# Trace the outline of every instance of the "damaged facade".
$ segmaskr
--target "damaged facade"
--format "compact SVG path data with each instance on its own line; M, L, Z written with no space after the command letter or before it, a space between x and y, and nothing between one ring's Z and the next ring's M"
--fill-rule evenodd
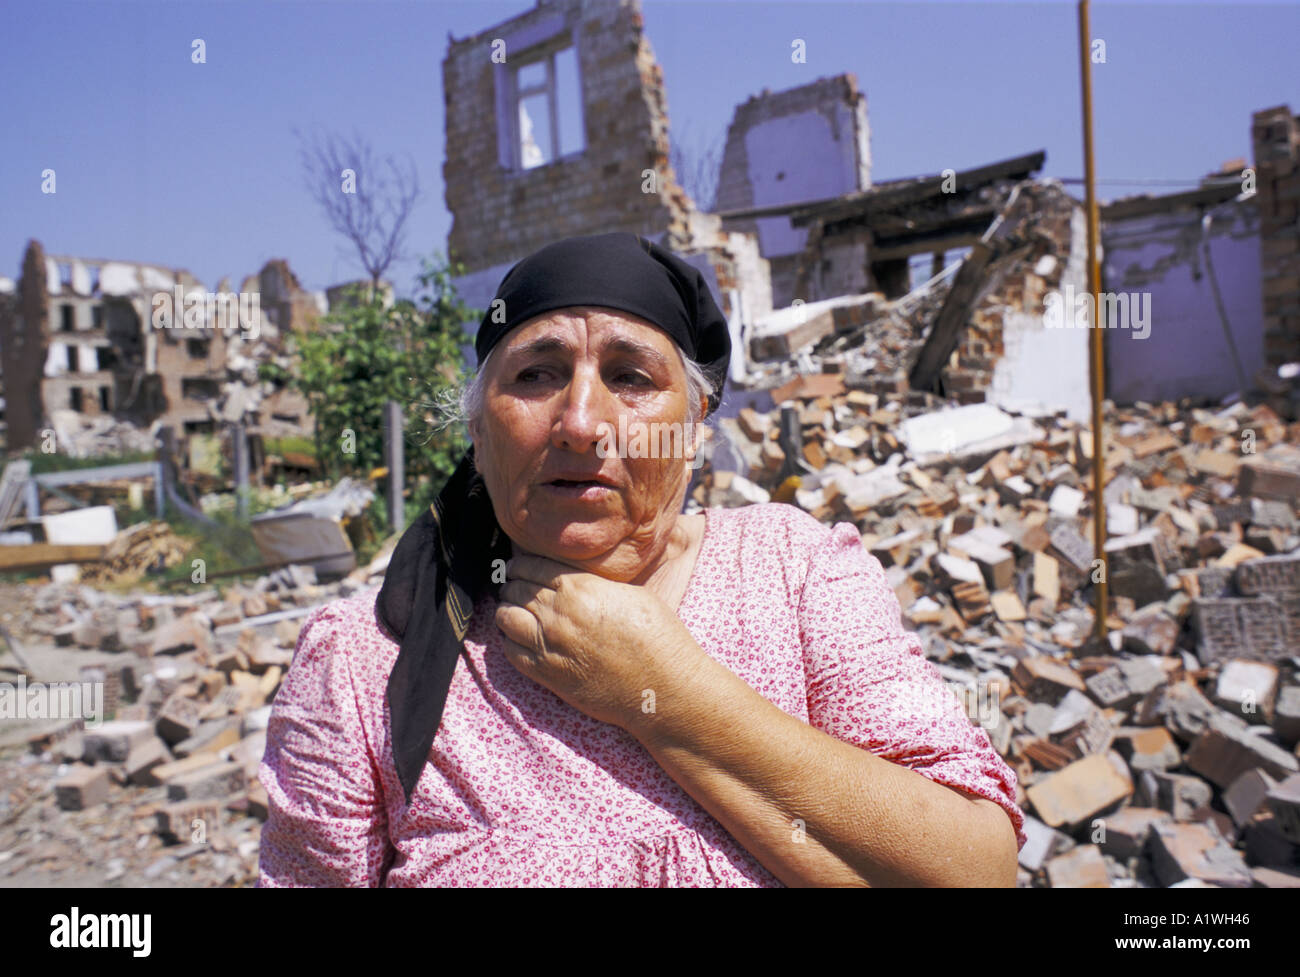
M865 95L858 91L855 75L845 74L773 94L768 89L737 107L727 134L715 206L728 230L748 233L757 237L761 254L769 263L773 305L787 307L795 299L871 291L863 232L845 234L817 245L812 287L798 282L800 259L809 244L810 227L795 226L788 215L763 216L765 210L838 197L871 188L870 138Z
M453 282L469 306L487 309L499 283L513 264L551 241L569 236L619 231L637 233L679 253L702 271L731 322L771 310L770 278L753 236L724 232L720 218L700 211L678 182L669 163L668 117L663 77L644 31L639 4L558 0L463 39L452 39L443 66L446 118L445 200L453 219L448 245L449 258L465 269ZM472 336L478 324L465 324Z
M1265 366L1260 291L1259 209L1256 198L1242 195L1240 174L1245 164L1236 160L1223 175L1208 178L1204 187L1182 193L1117 201L1101 208L1105 290L1129 296L1130 306L1141 298L1149 320L1142 332L1110 338L1107 393L1118 402L1173 400L1188 396L1219 398L1250 387L1254 376Z
M1261 223L1260 227L1265 356L1270 367L1300 361L1300 117L1294 116L1288 106L1283 105L1256 113L1253 118L1252 133Z
M152 439L143 429L171 428L180 436L218 433L224 424L243 423L251 435L310 434L311 422L304 399L289 388L278 389L257 379L257 362L282 353L283 339L291 330L311 327L322 310L318 298L302 290L285 261L269 261L259 274L245 279L237 295L224 278L213 294L187 272L154 265L46 254L40 242L32 241L25 252L20 280L0 307L0 336L6 392L8 449L38 446L46 430L53 430L63 450L90 454L92 441L113 440L118 450L152 450Z
M1046 153L1035 152L968 169L872 184L866 96L848 73L779 92L764 91L738 106L728 130L714 213L702 213L672 174L664 79L645 36L639 3L539 2L533 10L464 39L452 39L443 67L447 117L446 201L454 219L448 250L467 270L455 283L471 306L486 308L509 267L548 242L573 235L631 230L676 250L701 268L732 327L735 355L724 417L747 405L767 410L763 394L807 372L841 372L852 387L884 396L934 392L954 401L1086 417L1090 403L1088 331L1052 320L1050 300L1088 295L1084 206L1057 182L1040 176ZM1295 233L1300 130L1288 108L1256 113L1253 131L1260 190L1255 200L1219 173L1190 193L1116 201L1102 212L1103 297L1109 396L1121 403L1156 397L1213 397L1270 383L1265 369L1300 358L1300 240ZM929 255L929 280L917 285L913 265ZM1217 304L1233 309L1227 334ZM1122 304L1127 317L1121 324L1111 313ZM1160 388L1148 385L1159 364Z
M447 63L447 200L455 218L450 253L469 269L457 287L483 308L510 264L556 237L633 230L684 253L704 271L736 337L732 382L686 509L785 501L826 525L853 525L933 666L1016 775L1016 802L1026 814L1020 887L1300 887L1300 398L1300 375L1275 368L1300 359L1300 121L1284 106L1254 115L1257 194L1244 193L1235 164L1183 193L1116 201L1102 209L1103 290L1143 300L1121 307L1131 321L1105 332L1110 398L1103 411L1106 486L1097 500L1088 491L1095 470L1088 404L1088 331L1053 320L1051 297L1087 293L1084 208L1059 182L1043 178L1040 151L961 170L872 184L865 98L849 74L753 98L738 107L728 135L715 214L701 213L668 168L667 100L635 4L566 0L451 44ZM22 592L19 641L57 645L101 684L111 721L94 730L73 719L28 737L33 762L0 765L0 878L33 868L58 885L82 869L86 822L100 817L106 882L230 885L256 881L259 832L271 804L257 779L273 702L309 613L329 601L378 586L400 536L342 581L319 580L300 550L310 523L341 546L357 488L341 481L327 497L305 498L253 521L258 542L298 561L256 581L146 598L111 595L97 585L186 557L162 522L121 532L80 586L56 582ZM261 299L263 338L214 335L206 352L151 328L146 283L199 287L184 273L134 264L106 276L128 286L105 295L106 264L47 256L33 243L17 286L0 278L0 336L10 412L26 430L39 430L48 410L94 418L105 386L110 415L156 397L155 423L296 425L295 403L256 384L255 365L287 330L311 326L321 305L278 260L241 284ZM1264 387L1264 402L1203 405L1254 383ZM187 405L184 378L217 383L220 396ZM0 680L36 678L18 661L0 664ZM196 817L210 828L208 846L185 843ZM1097 622L1098 569L1109 587L1105 620ZM1106 539L1094 547L1094 503L1104 507ZM140 394L124 381L140 362Z

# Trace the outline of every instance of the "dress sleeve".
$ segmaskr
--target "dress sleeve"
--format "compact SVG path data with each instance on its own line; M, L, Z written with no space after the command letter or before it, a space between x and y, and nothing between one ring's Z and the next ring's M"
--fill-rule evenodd
M302 628L290 669L274 702L268 726L266 748L258 777L268 797L268 816L261 835L258 887L376 887L381 885L391 852L379 773L363 723L348 651L350 616L335 602L313 612Z
M1018 849L1025 844L1024 815L1015 802L1017 778L993 747L986 732L971 722L963 705L925 656L918 636L903 630L899 605L878 560L866 551L855 528L849 523L836 524L823 545L813 554L799 607L800 632L808 679L808 706L811 725L832 736L868 750L939 783L990 799L1006 811L1016 832Z

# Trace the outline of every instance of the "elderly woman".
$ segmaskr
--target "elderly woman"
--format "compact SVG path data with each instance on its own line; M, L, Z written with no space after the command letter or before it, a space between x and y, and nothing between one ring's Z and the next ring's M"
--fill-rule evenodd
M519 263L506 276L475 340L480 367L466 399L472 447L431 508L399 541L382 588L330 603L308 618L273 710L260 775L271 809L262 837L259 886L546 886L1013 885L1024 817L1015 804L1015 778L901 625L897 600L851 524L828 527L788 504L681 513L704 416L718 407L730 351L727 327L700 273L671 252L630 233L558 241ZM632 449L643 431L684 431L674 451Z

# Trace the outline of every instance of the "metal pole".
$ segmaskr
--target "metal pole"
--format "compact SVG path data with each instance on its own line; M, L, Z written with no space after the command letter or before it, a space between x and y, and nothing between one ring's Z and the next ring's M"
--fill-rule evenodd
M1090 60L1091 38L1089 10L1089 0L1081 0L1078 4L1083 120L1088 262L1087 266L1089 291L1092 298L1092 318L1090 334L1093 454L1093 517L1095 558L1101 561L1102 575L1097 583L1095 612L1097 639L1106 640L1106 620L1108 613L1108 577L1105 559L1106 515L1103 495L1105 462L1102 430L1104 390L1104 323L1098 322L1097 313L1100 308L1099 224L1096 190Z
M165 476L165 464L159 460L155 463L154 486L154 498L156 514L159 521L165 518L165 496L164 492Z
M249 510L249 463L247 443L244 425L236 422L232 427L234 470L234 477L238 517L242 520L248 519Z

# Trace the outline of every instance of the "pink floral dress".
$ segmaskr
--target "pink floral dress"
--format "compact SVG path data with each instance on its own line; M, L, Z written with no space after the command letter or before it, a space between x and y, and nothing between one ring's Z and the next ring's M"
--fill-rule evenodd
M270 814L262 833L259 886L781 886L780 882L664 771L631 733L585 715L513 668L502 650L491 598L476 606L437 735L411 804L407 807L392 759L385 686L399 649L380 629L374 615L375 588L314 610L303 626L291 668L275 700L259 779L268 794ZM937 782L988 798L1007 811L1022 847L1024 815L1015 803L1016 777L923 654L919 639L901 628L898 604L878 561L866 552L852 524L825 525L791 505L767 504L707 511L705 536L677 614L703 649L786 713Z

